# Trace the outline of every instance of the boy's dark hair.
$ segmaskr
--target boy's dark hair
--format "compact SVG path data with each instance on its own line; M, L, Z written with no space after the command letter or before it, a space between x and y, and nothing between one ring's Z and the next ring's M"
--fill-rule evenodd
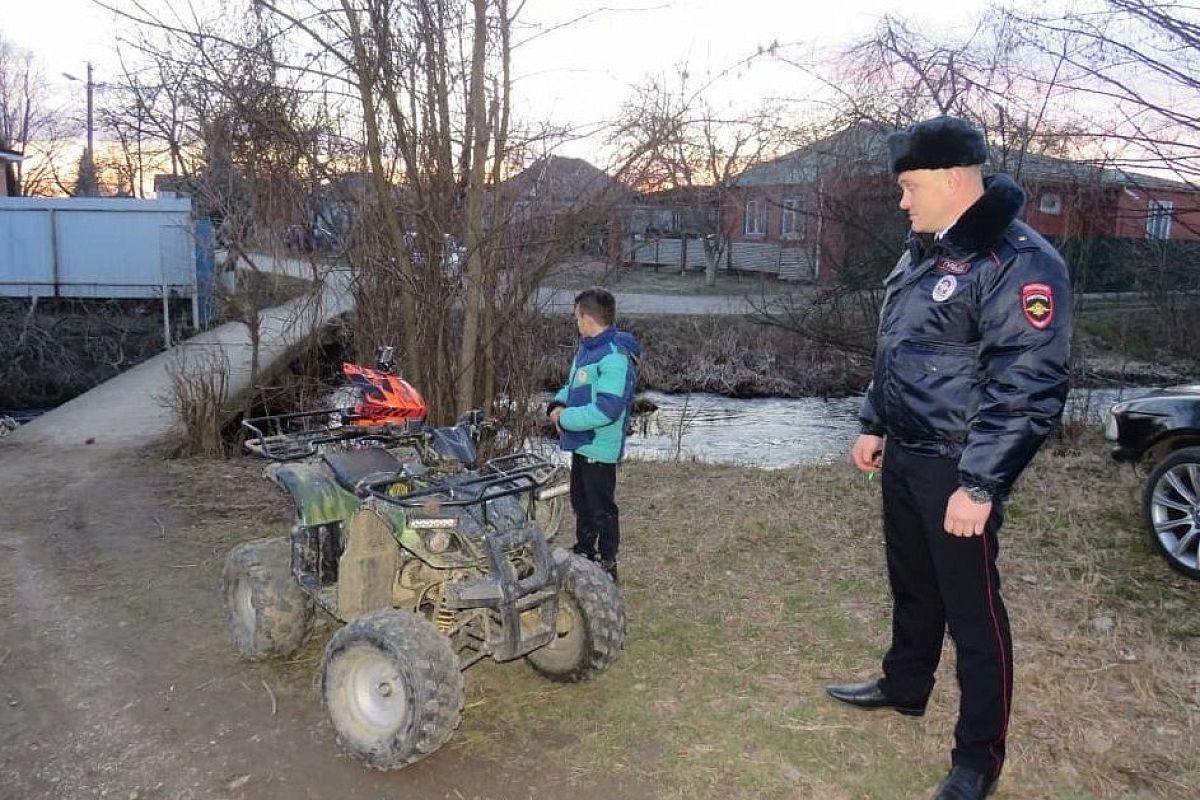
M602 288L594 287L581 292L574 298L574 304L584 313L606 326L610 326L615 323L616 303L614 296L608 291Z

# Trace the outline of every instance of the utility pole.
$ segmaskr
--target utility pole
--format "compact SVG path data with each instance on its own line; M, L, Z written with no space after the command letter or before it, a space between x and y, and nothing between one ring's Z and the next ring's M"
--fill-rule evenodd
M81 175L78 181L77 192L84 196L95 196L97 192L97 183L95 171L94 152L94 105L93 100L94 90L93 65L90 61L86 63L86 123L87 143L83 160L80 166ZM72 81L79 81L79 78L69 73L64 72L62 76Z
M86 65L87 131L87 157L94 176L94 114L93 95L94 91L93 66L89 60Z

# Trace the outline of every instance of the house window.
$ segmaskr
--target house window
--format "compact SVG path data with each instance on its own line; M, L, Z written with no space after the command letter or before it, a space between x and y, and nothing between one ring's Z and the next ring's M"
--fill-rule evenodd
M803 212L803 204L800 197L784 197L781 202L781 213L780 234L782 239L800 239L804 237L805 231L805 220Z
M1060 215L1062 212L1062 199L1060 195L1055 193L1046 193L1041 195L1039 203L1039 211L1044 214L1051 215Z
M1171 224L1174 206L1173 201L1150 200L1147 207L1146 238L1166 240L1170 238Z
M763 205L762 200L747 200L745 207L744 226L744 233L748 236L759 236L765 234L765 216L763 212Z

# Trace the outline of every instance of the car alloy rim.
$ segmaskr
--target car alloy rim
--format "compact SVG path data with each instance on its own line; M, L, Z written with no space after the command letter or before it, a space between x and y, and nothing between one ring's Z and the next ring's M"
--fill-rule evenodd
M1176 465L1163 474L1155 486L1151 504L1151 515L1155 533L1163 548L1179 563L1191 569L1200 568L1200 464L1188 462Z

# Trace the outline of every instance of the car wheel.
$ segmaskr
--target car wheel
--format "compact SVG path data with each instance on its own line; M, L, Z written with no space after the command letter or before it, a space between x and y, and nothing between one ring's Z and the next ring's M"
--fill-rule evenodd
M1200 447L1189 447L1175 451L1155 467L1145 486L1143 504L1148 534L1151 542L1173 569L1195 580L1200 580Z

